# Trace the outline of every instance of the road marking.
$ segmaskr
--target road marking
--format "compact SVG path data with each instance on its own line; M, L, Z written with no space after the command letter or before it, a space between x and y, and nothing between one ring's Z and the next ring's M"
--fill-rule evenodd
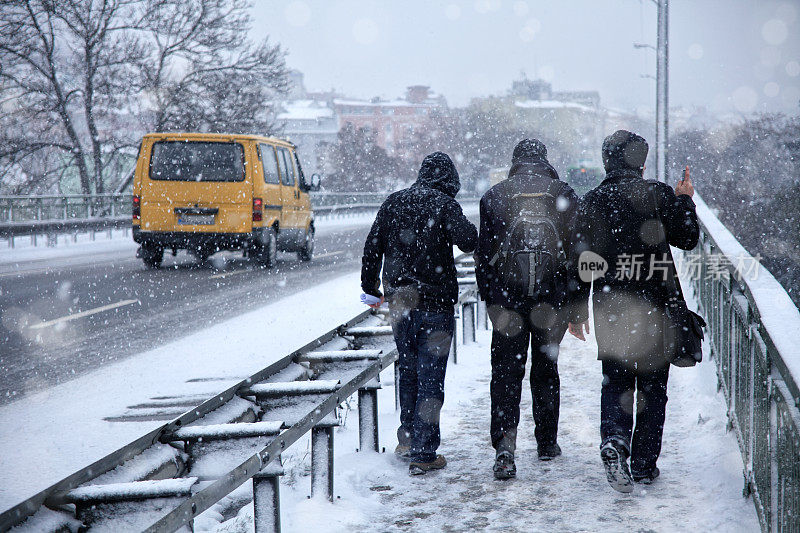
M95 314L101 312L140 302L137 300L124 300L115 303L91 309L85 311L32 325L29 329L40 329L51 326L56 324L70 321Z
M241 269L239 270L238 270L212 275L209 279L225 278L224 277L254 271L251 269Z
M313 256L314 259L318 259L328 257L339 255L345 252L343 251L337 251L333 252L329 252L324 254L316 255Z

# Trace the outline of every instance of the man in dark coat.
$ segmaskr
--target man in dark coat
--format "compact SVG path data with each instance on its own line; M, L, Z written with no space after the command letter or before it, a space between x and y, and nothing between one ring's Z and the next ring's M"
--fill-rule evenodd
M535 139L525 139L515 147L508 178L487 191L480 201L480 231L478 247L475 256L477 281L481 298L486 302L493 327L491 347L492 378L490 387L491 399L491 440L496 452L494 475L499 479L511 478L516 474L514 459L521 393L529 344L531 351L531 367L530 378L539 459L548 460L562 454L557 442L560 386L557 364L559 346L568 325L568 273L565 262L560 262L553 277L542 282L543 291L534 296L503 278L495 258L519 214L516 198L546 195L553 202L552 221L559 234L563 253L569 250L572 227L579 199L570 186L560 180L556 170L548 163L546 145Z
M698 241L699 227L692 198L693 189L688 176L673 188L664 183L642 179L648 148L644 138L622 129L605 139L602 149L604 165L607 173L605 180L582 198L573 243L574 279L581 279L569 331L583 341L582 327L588 327L588 298L592 279L585 270L579 271L581 262L591 253L598 254L607 262L608 270L593 281L593 307L595 331L603 373L601 400L601 454L611 486L623 492L633 491L633 481L650 483L660 474L656 464L660 452L667 397L668 359L665 355L663 337L664 309L670 298L678 297L670 278L674 275L674 265L667 244L686 250L694 248ZM633 430L633 412L636 412L636 426Z
M473 252L477 239L477 229L464 215L455 197L460 187L458 173L450 158L444 153L436 152L424 158L416 181L411 187L391 194L382 205L366 240L362 262L362 290L367 294L388 300L391 313L393 331L399 354L398 368L401 415L397 454L411 457L410 474L424 474L427 470L443 468L446 462L443 456L435 454L440 442L439 415L444 398L444 379L454 328L454 308L459 292L452 247L456 244L463 252ZM379 291L381 265L383 265L383 294Z

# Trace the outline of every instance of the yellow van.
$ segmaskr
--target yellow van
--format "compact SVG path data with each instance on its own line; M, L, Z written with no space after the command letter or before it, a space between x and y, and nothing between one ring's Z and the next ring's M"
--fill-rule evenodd
M242 249L246 256L253 257L269 268L274 265L277 250L296 252L300 260L311 261L314 245L314 219L308 192L319 188L319 177L315 174L309 182L305 179L294 144L276 138L248 135L181 133L154 133L143 136L133 182L133 240L141 245L137 254L149 268L161 265L165 249L171 249L174 255L180 249L188 250L203 261L216 251Z

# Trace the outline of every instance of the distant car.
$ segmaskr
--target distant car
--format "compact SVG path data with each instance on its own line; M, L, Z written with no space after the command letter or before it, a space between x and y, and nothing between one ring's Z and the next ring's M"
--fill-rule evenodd
M585 166L568 167L566 181L580 197L587 192L599 185L604 178L605 174L602 169Z
M135 172L133 187L133 240L141 245L137 254L149 268L159 267L165 249L189 251L203 261L218 250L240 250L269 267L274 266L277 250L295 252L302 261L312 260L314 245L314 219L308 192L319 188L319 177L315 174L310 181L305 179L294 144L276 138L248 135L181 133L152 133L143 137Z

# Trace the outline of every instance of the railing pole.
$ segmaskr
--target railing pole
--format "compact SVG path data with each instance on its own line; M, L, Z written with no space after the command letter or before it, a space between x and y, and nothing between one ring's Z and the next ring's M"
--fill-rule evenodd
M474 343L476 341L475 320L475 304L473 300L467 300L462 307L462 323L463 343L466 344Z
M334 438L333 427L313 427L311 433L311 451L312 459L311 486L311 498L324 493L329 501L333 501L333 494Z
M373 387L359 389L358 394L359 436L359 447L360 451L379 451L378 405L377 389Z
M770 425L769 429L770 477L770 510L769 531L774 532L779 531L778 526L779 506L778 508L779 496L779 481L778 418L777 407L775 397L775 388L773 382L773 378L769 376L768 381L770 385L769 398L769 409Z
M478 298L477 307L477 318L478 328L482 330L489 330L489 325L488 316L486 302Z
M284 474L278 458L276 465L268 465L266 471L256 474L253 479L254 528L256 533L277 533L281 532L280 515L280 476Z

